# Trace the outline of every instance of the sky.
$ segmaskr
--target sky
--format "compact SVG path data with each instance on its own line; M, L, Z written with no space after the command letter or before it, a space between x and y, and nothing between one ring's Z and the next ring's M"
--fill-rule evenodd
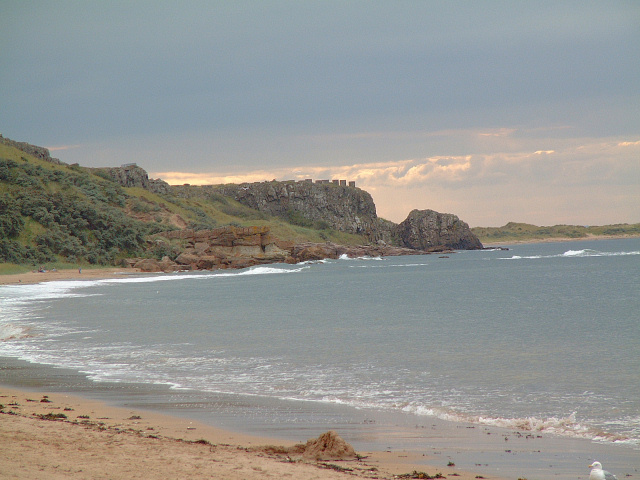
M339 179L354 181L373 196L379 216L399 223L415 208L455 214L472 226L500 226L512 221L543 225L566 224L594 225L640 222L640 1L616 1L410 1L406 0L248 1L69 1L0 0L0 135L46 147L61 161L92 167L136 163L155 177L173 184L206 184L272 180Z

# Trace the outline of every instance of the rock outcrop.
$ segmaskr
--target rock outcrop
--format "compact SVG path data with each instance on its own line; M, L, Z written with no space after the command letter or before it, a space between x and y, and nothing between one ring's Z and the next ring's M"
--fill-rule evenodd
M370 241L374 243L382 242L412 249L432 251L451 249L470 249L483 248L477 237L470 230L467 224L454 215L435 212L431 210L415 210L399 225L377 217L375 204L369 193L356 187L328 183L296 182L292 181L284 182L266 182L197 187L172 187L174 194L188 195L189 189L197 188L206 195L221 195L230 197L251 208L290 220L295 220L297 216L315 223L323 222L332 228L343 232L364 235Z
M166 232L154 235L150 240L157 246L165 242L178 241L181 253L175 258L175 263L186 269L204 269L208 270L224 268L245 268L253 265L284 262L290 257L293 243L280 240L271 235L269 227L241 227L228 226L214 229L194 231L189 229Z
M139 167L135 164L127 164L120 167L111 167L89 168L90 170L107 177L116 183L124 187L139 187L159 194L169 193L171 186L162 180L158 179L149 179L148 174L143 168Z
M230 197L251 208L291 220L305 220L318 223L322 222L331 228L348 233L370 235L378 228L378 224L375 205L369 193L356 187L329 183L315 183L308 181L265 182L224 185L205 187L218 194Z
M453 214L445 214L436 212L432 210L413 210L405 220L397 226L396 233L405 247L431 251L441 247L464 250L481 249L482 245L478 238L472 233L468 225Z
M233 268L244 268L256 265L276 263L295 263L328 259L337 259L343 256L351 258L408 255L417 255L427 253L416 249L395 247L383 244L350 246L340 245L331 242L321 243L295 243L278 239L271 234L269 227L241 227L227 226L215 229L194 231L189 229L170 231L157 234L150 237L150 247L163 247L168 250L177 243L180 252L173 262L166 256L160 261L153 259L130 259L127 264L146 272L168 272L180 270L211 270Z

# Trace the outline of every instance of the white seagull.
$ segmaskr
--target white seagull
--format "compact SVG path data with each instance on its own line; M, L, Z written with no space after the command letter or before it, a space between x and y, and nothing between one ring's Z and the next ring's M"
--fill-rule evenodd
M617 480L617 477L611 473L602 469L601 463L597 461L588 466L591 470L589 480Z

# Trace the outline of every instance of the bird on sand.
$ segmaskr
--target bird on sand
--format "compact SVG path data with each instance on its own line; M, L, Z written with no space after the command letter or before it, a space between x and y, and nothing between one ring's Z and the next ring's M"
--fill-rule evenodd
M597 461L588 466L591 470L589 480L617 480L617 477L611 473L607 471L602 469L601 463Z

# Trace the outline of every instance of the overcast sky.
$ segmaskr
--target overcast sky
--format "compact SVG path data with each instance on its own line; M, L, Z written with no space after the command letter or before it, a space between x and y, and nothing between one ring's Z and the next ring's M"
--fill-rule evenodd
M9 138L48 147L61 160L86 166L114 166L135 161L154 178L193 184L314 178L354 180L373 195L379 216L399 222L414 208L453 213L473 226L498 226L514 220L542 225L640 222L640 3L636 1L295 1L54 1L0 0L0 133Z

